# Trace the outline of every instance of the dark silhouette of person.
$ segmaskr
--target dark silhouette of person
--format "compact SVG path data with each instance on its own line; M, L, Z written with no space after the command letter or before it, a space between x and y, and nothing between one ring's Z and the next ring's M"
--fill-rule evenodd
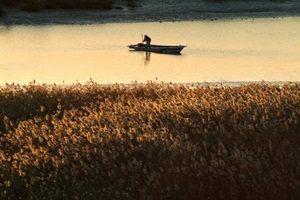
M149 36L145 35L144 38L143 42L146 42L146 45L149 49L151 46L151 38Z

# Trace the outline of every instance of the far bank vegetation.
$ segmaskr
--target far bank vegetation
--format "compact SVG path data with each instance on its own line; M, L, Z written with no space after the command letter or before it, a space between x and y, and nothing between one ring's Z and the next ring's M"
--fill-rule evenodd
M119 0L115 1L109 0L0 0L0 5L8 6L21 9L22 10L27 11L36 12L40 11L44 9L114 9L116 3L120 3L129 6L136 6L136 5L139 0Z

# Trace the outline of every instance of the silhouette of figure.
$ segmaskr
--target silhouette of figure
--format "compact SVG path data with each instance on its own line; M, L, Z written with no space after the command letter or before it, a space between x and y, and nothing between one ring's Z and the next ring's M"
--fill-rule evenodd
M146 42L146 45L149 49L151 46L151 38L149 36L145 35L144 38L143 42Z

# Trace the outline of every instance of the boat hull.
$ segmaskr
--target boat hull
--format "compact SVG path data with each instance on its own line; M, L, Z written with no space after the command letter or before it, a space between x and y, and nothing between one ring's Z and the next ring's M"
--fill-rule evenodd
M180 53L186 46L179 45L177 46L156 45L151 45L149 48L146 44L140 43L139 44L129 45L128 47L133 50L138 51L154 52L156 53L173 54L180 54Z

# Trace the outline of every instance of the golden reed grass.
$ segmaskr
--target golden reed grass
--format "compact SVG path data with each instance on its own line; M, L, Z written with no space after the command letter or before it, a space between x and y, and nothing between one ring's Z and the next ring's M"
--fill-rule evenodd
M300 101L300 86L296 84L277 85L253 84L236 87L212 87L197 85L192 87L177 85L149 83L143 85L135 84L129 87L120 85L101 86L93 82L84 85L78 84L65 87L54 85L40 85L33 83L22 86L12 84L0 88L0 199L232 199L300 199L300 137L299 133Z

